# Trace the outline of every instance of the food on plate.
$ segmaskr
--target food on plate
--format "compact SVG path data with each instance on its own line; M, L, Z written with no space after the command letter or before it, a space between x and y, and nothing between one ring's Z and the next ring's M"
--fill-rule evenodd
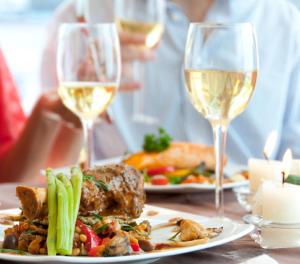
M133 154L126 158L123 162L141 171L144 175L146 183L154 185L183 184L191 184L195 183L206 184L214 184L214 172L215 164L214 147L186 142L172 142L172 138L162 129L160 129L158 135L152 134L145 135L143 146L144 150ZM232 182L237 180L227 178L224 182ZM245 180L244 176L243 179L239 178L238 180ZM226 157L223 162L226 163Z
M88 214L91 210L102 215L113 215L126 216L136 218L141 214L145 199L143 184L144 183L142 175L138 171L131 167L124 164L115 164L106 166L96 167L93 169L84 171L82 187L82 194L79 211L83 215ZM23 186L17 186L17 195L21 203L24 215L29 219L43 218L47 212L47 201L46 203L47 192L47 188L39 188Z
M166 242L168 247L161 243L154 243L151 239L151 234L154 229L147 219L137 220L143 210L145 199L143 184L143 177L139 171L124 164L114 164L106 166L100 166L82 172L79 168L71 168L71 178L61 173L54 175L51 169L46 170L47 188L40 188L25 186L18 186L16 192L21 204L21 214L17 216L9 215L2 215L1 219L14 221L14 225L10 225L5 231L5 236L0 253L4 253L24 255L50 255L102 257L110 257L139 254L167 248L194 245L207 242L212 237L210 229L194 222L190 226L192 235L187 235L186 226L192 220L182 219L174 224L180 229L181 235L171 243Z

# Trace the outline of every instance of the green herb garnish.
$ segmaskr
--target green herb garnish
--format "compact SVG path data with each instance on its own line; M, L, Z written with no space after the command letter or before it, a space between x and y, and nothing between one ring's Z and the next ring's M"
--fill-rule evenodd
M121 230L128 232L134 230L134 227L128 224L121 224Z
M98 214L94 213L92 213L92 216L97 219L101 221L103 220L103 217Z
M175 241L176 237L182 232L180 231L177 232L177 233L168 239L168 240L172 241Z
M145 170L143 173L144 178L144 182L147 183L151 182L151 178L146 172Z
M101 180L97 180L93 177L95 176L88 175L84 175L83 177L83 181L93 181L98 188L102 188L105 192L106 190L106 192L110 190L110 186L111 185L107 184Z
M205 162L201 162L192 172L195 174L205 176L203 177L208 177L208 178L212 176L214 173L214 171L207 169L206 166Z
M168 177L168 179L170 184L176 184L174 185L182 183L187 177L188 176L179 177L181 176L175 177L177 176L172 176Z
M284 181L286 183L288 183L296 185L300 185L300 176L293 175L289 175Z
M105 224L95 230L96 233L99 234L108 229L109 225L107 224Z
M105 192L106 190L106 192L110 190L110 186L104 182L100 180L95 180L95 183L97 187L102 188Z
M166 132L163 128L159 128L158 133L158 135L152 134L146 134L144 138L144 142L143 147L144 151L149 152L160 152L168 148L169 148L170 145L172 140L172 137L168 134Z

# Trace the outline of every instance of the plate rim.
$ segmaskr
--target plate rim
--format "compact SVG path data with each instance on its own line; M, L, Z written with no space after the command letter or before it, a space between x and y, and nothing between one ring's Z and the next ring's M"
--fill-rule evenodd
M202 245L198 245L190 247L178 248L174 250L166 250L155 252L147 253L139 255L126 256L114 257L106 258L108 257L89 257L55 256L27 256L13 255L4 253L0 253L0 259L5 260L13 261L21 263L23 262L40 263L56 262L59 263L84 263L88 264L97 263L121 263L143 261L151 260L174 256L198 251L227 244L228 243L241 238L253 231L255 227L250 224L240 223L236 221L232 220L232 225L237 225L235 226L242 229L239 232L215 241L212 241ZM145 205L146 210L162 210L167 213L180 213L186 216L195 217L199 217L208 220L214 218L186 212L184 211L175 210L157 206L149 205ZM0 210L0 213L7 213L13 210L20 210L17 208L10 209Z

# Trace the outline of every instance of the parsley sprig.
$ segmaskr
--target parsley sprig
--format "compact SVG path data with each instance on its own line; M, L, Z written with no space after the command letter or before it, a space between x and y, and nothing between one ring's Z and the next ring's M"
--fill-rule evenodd
M158 135L154 134L146 134L144 138L144 142L143 147L144 151L149 152L160 152L166 149L170 146L172 139L172 138L163 128L159 128L158 133Z

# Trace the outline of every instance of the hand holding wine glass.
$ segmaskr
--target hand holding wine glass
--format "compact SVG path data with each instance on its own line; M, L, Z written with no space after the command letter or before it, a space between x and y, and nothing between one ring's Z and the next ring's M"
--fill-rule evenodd
M186 47L185 62L185 76L186 86L192 103L197 110L211 123L214 133L214 137L216 161L216 167L215 171L216 177L216 206L219 216L223 217L223 161L227 129L231 121L237 116L244 111L250 100L255 89L258 65L257 47L255 34L253 26L249 23L233 24L217 24L193 23L190 25Z
M102 24L92 25L80 23L76 24L65 24L61 26L59 36L58 57L57 66L59 81L59 94L65 106L68 108L80 118L84 131L87 159L87 166L91 166L92 156L92 131L93 125L97 117L107 109L115 95L119 85L121 67L120 58L120 50L118 34L114 24Z
M163 24L164 20L165 4L164 0L115 0L115 10L116 22L120 32L124 34L135 36L144 36L144 42L134 46L133 49L143 51L154 49L158 46L164 30ZM145 89L143 88L134 93L133 106L133 121L138 123L155 124L158 122L157 118L150 115L145 112ZM139 58L132 63L133 79L138 82L144 84L144 70ZM123 81L125 82L132 81L132 78L127 76Z

